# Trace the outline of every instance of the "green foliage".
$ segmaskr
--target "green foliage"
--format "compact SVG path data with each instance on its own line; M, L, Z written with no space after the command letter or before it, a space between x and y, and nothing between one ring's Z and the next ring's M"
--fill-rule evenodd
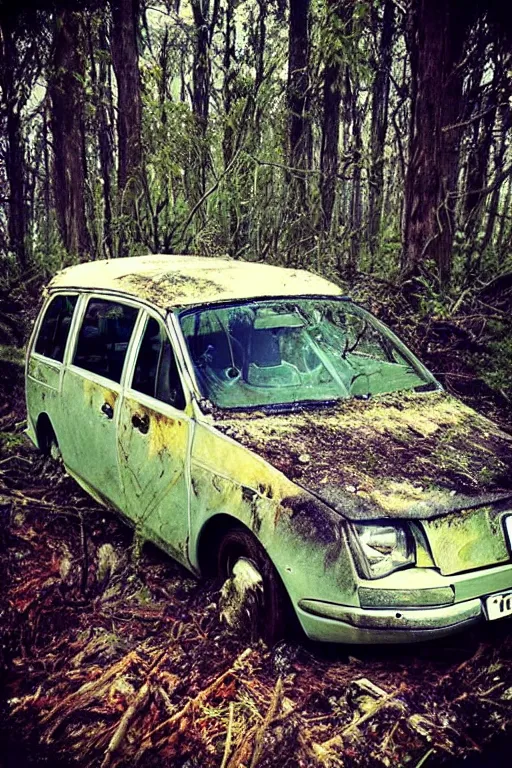
M492 389L501 393L508 401L512 403L512 330L510 322L494 322L490 323L489 332L492 336L488 344L486 354L481 356L478 363L478 371L482 378Z

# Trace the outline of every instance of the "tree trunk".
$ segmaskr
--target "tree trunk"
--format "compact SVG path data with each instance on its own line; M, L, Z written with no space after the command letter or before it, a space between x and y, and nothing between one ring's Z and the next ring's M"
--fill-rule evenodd
M327 234L330 230L335 199L337 174L339 165L339 146L340 114L341 92L339 83L341 76L342 68L340 63L336 62L325 67L323 78L323 113L320 167L322 175L321 188L321 194L323 218L323 229Z
M112 212L111 189L111 176L114 163L112 127L109 120L109 106L113 100L108 81L108 65L106 56L108 52L107 27L106 21L103 16L100 20L96 39L90 19L88 22L88 30L91 76L95 110L99 161L102 182L103 200L103 242L99 248L100 254L108 258L113 256L112 245ZM95 53L96 48L99 53L97 65Z
M199 186L198 197L202 196L206 188L206 180L209 158L209 154L206 137L208 126L211 77L211 62L210 51L211 41L218 16L219 0L213 0L213 5L210 16L210 0L191 0L195 31L195 40L193 62L192 110L195 117L198 133L198 162L194 163L197 167Z
M57 14L55 46L52 77L49 86L52 108L51 120L53 137L54 163L54 198L59 228L64 246L68 252L83 258L89 256L90 240L86 224L85 203L85 143L83 117L85 95L83 87L85 68L83 53L83 39L80 15L76 12L64 9Z
M98 81L98 139L101 171L103 182L104 214L104 230L105 248L107 256L113 256L112 233L112 203L111 182L114 163L114 143L112 131L112 124L109 119L109 114L112 110L112 93L109 81L109 66L105 57L108 50L107 27L107 22L103 19L99 27L98 36L99 49L103 52L99 62Z
M495 50L493 78L485 98L472 99L474 113L482 115L477 118L473 117L473 122L470 127L472 140L468 154L464 209L464 230L467 255L467 270L469 277L474 276L474 267L478 271L481 254L478 243L484 217L487 197L485 190L489 177L489 163L495 134L498 103L502 97L503 87L503 63ZM480 81L485 67L489 63L483 46L479 52L482 62L476 71L481 75L477 85L481 87ZM500 149L496 147L494 155L496 161L500 155ZM473 264L473 255L477 252L477 265Z
M121 203L120 208L122 213L134 216L136 199L142 187L141 182L142 156L141 125L142 108L141 97L141 84L138 60L138 50L137 37L139 6L138 0L111 0L112 18L111 43L112 61L117 83L118 100L117 121L118 153L118 192Z
M499 110L501 130L499 143L495 150L494 167L495 165L495 175L498 176L503 167L503 163L507 146L507 137L512 126L512 110L508 104L502 104ZM488 216L484 235L479 246L480 260L485 251L491 244L493 240L495 226L498 213L499 202L501 191L501 184L497 184L493 190L490 198L488 210ZM477 269L479 266L479 261L477 265Z
M409 141L409 162L406 177L404 223L404 240L402 256L402 276L407 279L414 278L423 272L427 261L432 261L436 267L440 289L447 289L450 280L453 233L453 193L457 177L460 137L459 117L462 92L462 73L459 65L466 34L466 27L469 20L462 0L448 3L444 0L413 0L410 37L412 89L411 126Z
M320 162L321 178L321 196L323 219L323 229L326 234L330 231L336 194L336 183L339 165L339 146L341 91L341 82L343 74L343 66L339 56L330 57L326 63L323 74L322 96L323 104L322 132ZM342 11L337 0L328 0L329 10L335 15L342 17Z
M232 65L234 60L235 52L235 38L234 13L235 7L234 0L227 0L225 11L225 36L223 60L223 95L224 117L225 123L222 144L224 163L224 169L228 166L231 161L233 155L234 141L234 132L231 117L231 113L233 102L233 82L236 76Z
M311 118L309 114L309 52L310 48L309 21L310 0L290 0L287 97L289 114L288 135L288 163L293 169L306 170L310 168L311 156ZM304 175L298 175L301 194L305 199L306 187L306 180Z
M253 122L252 141L254 147L258 147L261 140L262 126L262 121L264 121L264 109L256 99L259 90L265 79L265 57L266 51L267 29L266 23L268 11L268 5L267 0L257 0L258 9L258 13L253 33L251 46L254 52L255 60L255 76L254 87L255 101L253 109Z
M20 265L23 269L27 263L26 243L27 223L25 195L26 179L26 170L20 111L20 106L17 98L16 77L18 58L11 17L7 14L1 16L0 41L2 57L1 78L1 83L7 126L5 155L6 173L9 185L8 210L8 221L9 247L15 254Z
M503 202L501 206L499 226L496 238L496 248L498 264L498 268L501 269L502 265L506 258L506 250L505 245L507 232L510 232L510 223L512 219L511 211L512 193L512 183L509 177L506 183L506 187L503 196Z
M360 252L362 216L361 166L362 160L362 122L359 101L359 85L355 69L352 75L347 67L346 78L346 94L347 106L350 110L352 131L352 157L353 169L350 204L350 239L349 256L346 269L347 278L352 280L357 270Z
M373 82L372 93L371 146L370 150L371 154L369 178L368 221L368 243L372 268L374 263L378 245L383 203L384 189L384 152L388 122L388 114L390 83L390 74L392 55L392 48L395 24L395 6L393 0L385 0L382 22L382 29L379 46L379 58L377 62L377 71Z

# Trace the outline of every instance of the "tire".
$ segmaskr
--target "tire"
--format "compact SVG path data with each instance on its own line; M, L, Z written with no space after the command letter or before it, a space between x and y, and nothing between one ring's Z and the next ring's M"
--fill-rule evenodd
M249 532L241 528L235 528L226 533L222 539L218 551L217 572L223 584L221 595L221 604L232 591L230 584L237 577L232 573L236 563L245 563L249 573L253 575L260 574L262 583L257 585L248 606L242 605L244 621L228 622L253 638L261 637L270 647L284 637L292 608L287 593L275 568L262 546Z

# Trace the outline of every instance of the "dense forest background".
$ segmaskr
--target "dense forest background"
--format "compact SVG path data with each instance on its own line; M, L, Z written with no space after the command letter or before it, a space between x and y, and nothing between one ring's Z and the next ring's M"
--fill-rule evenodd
M469 347L483 341L479 372L505 398L511 395L512 349L507 321L512 279L512 142L512 18L501 0L70 0L0 3L0 291L5 300L17 286L75 261L155 252L207 254L305 267L352 286L366 277L403 297L417 319L457 320L448 333ZM19 322L6 308L0 315L0 344L17 332Z
M0 16L2 56L1 81L0 251L3 273L37 265L49 271L73 261L152 252L197 252L305 266L345 278L362 271L389 277L418 275L442 292L464 289L476 279L488 280L510 267L512 171L511 123L512 62L506 4L481 0L140 0L60 2L32 4L2 3Z

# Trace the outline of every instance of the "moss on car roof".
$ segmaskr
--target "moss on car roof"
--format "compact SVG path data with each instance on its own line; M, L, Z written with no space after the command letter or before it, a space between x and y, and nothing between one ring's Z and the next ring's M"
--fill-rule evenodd
M304 270L291 269L259 263L217 258L177 255L150 255L146 256L89 262L67 268L58 273L50 283L49 289L72 288L91 290L106 290L120 292L152 303L162 309L215 302L276 296L307 295L342 295L340 288L327 280Z

